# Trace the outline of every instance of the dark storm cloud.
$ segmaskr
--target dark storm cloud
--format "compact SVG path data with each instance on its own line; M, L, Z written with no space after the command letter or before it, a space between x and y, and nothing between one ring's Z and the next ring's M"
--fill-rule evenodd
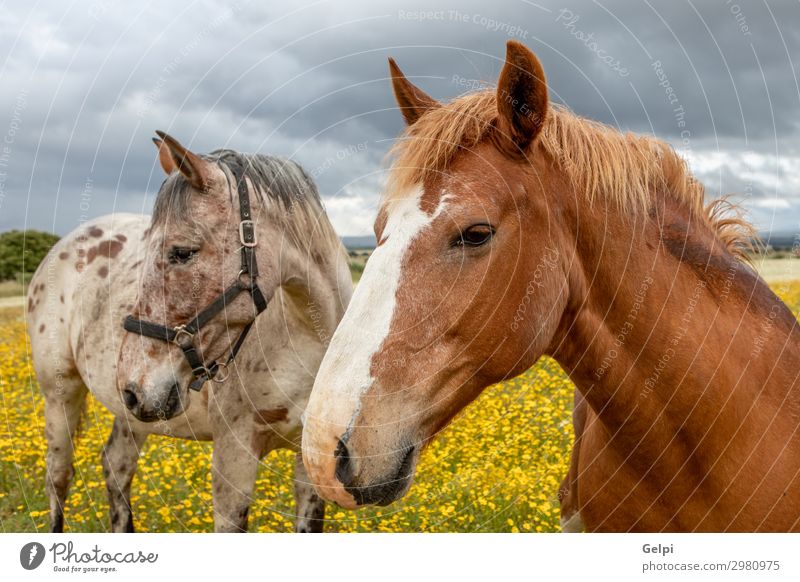
M0 230L27 225L66 233L83 219L116 210L147 212L162 177L149 139L155 129L165 130L200 152L223 146L295 157L316 176L337 228L344 234L363 234L371 225L385 151L402 127L386 77L386 56L394 56L408 75L433 96L446 100L481 82L493 84L501 68L505 40L515 37L535 50L545 65L552 98L585 115L629 130L651 132L675 144L714 194L735 190L752 201L754 216L763 227L794 228L798 181L782 165L800 159L800 98L793 56L800 54L800 9L796 3L615 1L535 2L319 2L315 4L244 2L197 2L181 7L100 1L70 7L54 1L33 7L18 5L0 17L0 74L4 89L0 99L7 121L0 131L8 140L0 192Z

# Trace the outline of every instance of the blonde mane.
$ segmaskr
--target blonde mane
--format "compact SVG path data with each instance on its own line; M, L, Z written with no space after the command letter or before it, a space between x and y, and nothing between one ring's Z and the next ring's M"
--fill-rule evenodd
M538 141L579 191L585 195L590 203L602 196L629 212L648 209L653 199L652 192L662 188L685 206L691 214L704 220L728 250L738 259L747 260L747 254L752 248L754 229L743 217L739 207L723 198L704 205L704 186L691 175L684 160L665 142L650 136L621 132L607 125L580 117L562 106L550 104L547 118ZM437 108L428 111L406 130L389 153L394 160L386 190L390 196L403 191L448 168L459 151L472 149L488 136L497 115L495 91L487 90L462 96Z

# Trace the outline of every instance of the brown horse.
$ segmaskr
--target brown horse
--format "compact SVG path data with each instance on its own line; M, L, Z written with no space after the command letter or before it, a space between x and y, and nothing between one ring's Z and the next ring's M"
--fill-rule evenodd
M496 90L469 94L442 105L411 84L390 60L395 95L409 127L399 144L375 227L379 243L321 365L307 409L303 440L305 465L320 494L346 507L393 502L407 492L422 448L489 384L520 374L546 353L555 358L573 379L586 403L577 407L578 437L564 518L591 531L751 531L800 529L800 388L800 335L792 313L741 259L748 226L719 201L704 208L704 191L669 145L651 137L624 134L549 103L544 73L534 53L512 40Z

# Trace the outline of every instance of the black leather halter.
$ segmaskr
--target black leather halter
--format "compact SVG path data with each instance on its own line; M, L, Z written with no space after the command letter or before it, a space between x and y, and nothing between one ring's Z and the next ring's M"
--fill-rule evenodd
M208 379L214 379L220 369L227 371L229 364L234 360L255 320L247 324L231 347L226 361L216 361L208 365L203 363L195 345L195 338L200 330L243 292L250 293L258 315L267 308L268 302L257 284L257 279L259 274L255 253L257 242L254 223L252 219L248 188L244 174L237 168L231 168L237 186L240 208L239 238L241 245L241 269L236 280L214 301L187 323L174 327L170 327L137 319L130 315L124 319L123 326L125 330L144 336L172 343L180 347L196 378L189 385L192 390L200 391ZM227 377L227 373L217 381L224 381Z

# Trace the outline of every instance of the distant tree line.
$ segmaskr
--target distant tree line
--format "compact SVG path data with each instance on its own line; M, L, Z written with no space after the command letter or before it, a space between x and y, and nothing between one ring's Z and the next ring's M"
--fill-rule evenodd
M34 272L49 251L59 239L58 235L36 230L11 230L0 235L0 281L15 279L22 281L26 280L26 275Z

